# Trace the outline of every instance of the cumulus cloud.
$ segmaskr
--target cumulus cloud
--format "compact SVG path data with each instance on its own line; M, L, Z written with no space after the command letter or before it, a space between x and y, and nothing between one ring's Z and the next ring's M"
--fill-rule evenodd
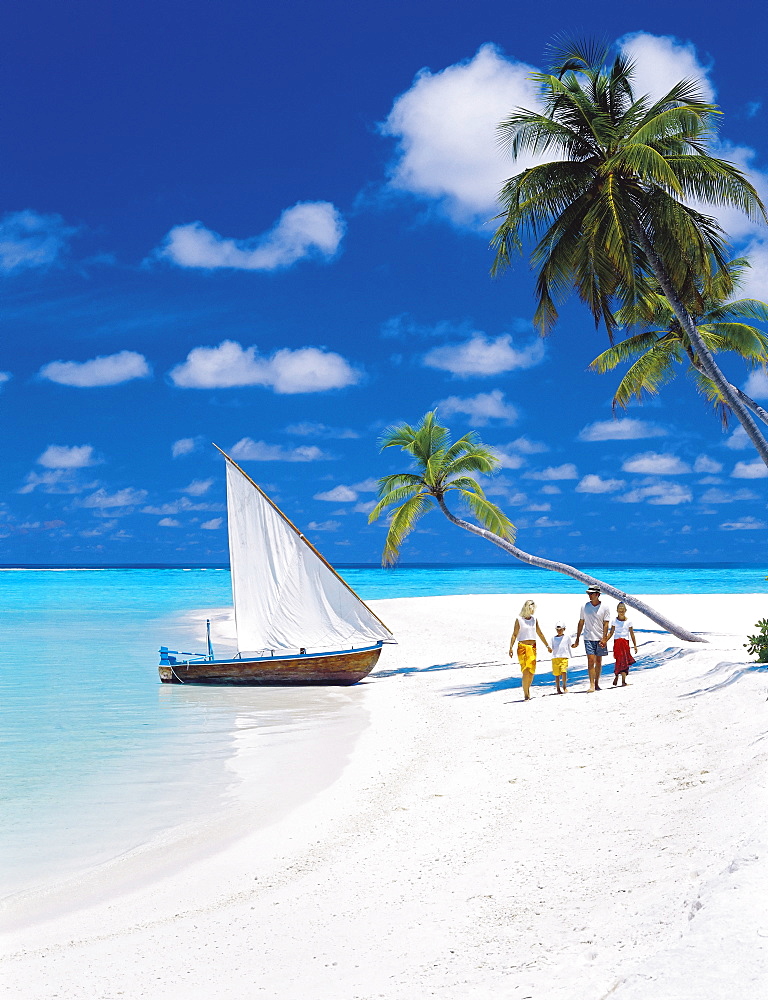
M716 474L722 470L722 464L705 455L701 455L696 458L692 469L697 473Z
M663 428L650 422L631 418L623 418L614 420L598 421L584 427L578 435L579 439L586 442L594 442L612 440L630 440L666 436L668 432Z
M623 53L635 62L635 71L633 85L636 95L646 94L655 99L662 97L677 83L684 78L696 80L704 101L715 101L715 91L709 76L709 67L704 66L698 59L695 47L690 42L683 42L671 36L657 36L642 31L623 36L618 42Z
M255 346L244 348L237 342L225 340L217 347L197 347L190 351L185 362L174 367L169 376L176 386L184 388L224 388L250 386L268 387L278 394L292 394L327 391L357 384L363 376L339 354L312 347L278 350L270 357L260 356Z
M321 521L323 522L310 521L308 527L309 530L325 532L330 532L338 530L340 526L340 522L333 520Z
M77 229L66 224L61 216L54 214L45 215L29 210L6 214L0 221L0 272L7 273L32 268L45 268L55 265L67 250L70 237L76 233Z
M168 517L164 517L158 521L158 526L163 527L180 527L180 522L174 518Z
M279 445L272 445L262 441L256 441L246 437L237 442L228 452L235 459L250 461L270 461L309 462L321 460L328 460L332 457L315 446L301 446L291 449L286 449Z
M625 484L624 480L614 479L602 479L599 475L593 474L589 474L584 476L575 488L576 492L591 494L601 494L615 492L623 488Z
M692 495L690 489L675 483L660 482L662 483L652 483L635 488L625 495L616 498L619 502L634 503L647 502L654 505L676 505L692 501Z
M194 438L183 438L174 442L171 449L173 458L181 457L195 451L198 446L198 439Z
M141 503L147 496L147 490L139 490L128 487L111 494L107 493L105 489L101 488L81 501L83 507L101 509L127 507Z
M572 463L566 463L559 466L552 466L537 472L530 472L526 473L526 478L548 481L578 479L578 474L576 466Z
M534 521L533 527L544 528L555 528L567 526L573 523L572 521L553 520L546 516L542 516Z
M764 368L759 368L752 371L749 375L744 387L744 392L754 399L768 399L768 369ZM765 276L761 281L761 285L764 295L766 286L768 288L768 245L766 248L766 255Z
M514 109L522 106L533 109L538 106L537 88L529 78L535 67L506 58L496 46L485 43L472 59L448 67L436 73L422 69L410 89L397 98L380 132L397 140L396 155L390 169L389 184L393 189L440 201L449 218L463 225L484 222L496 211L498 192L508 176L536 162L531 156L522 158L514 166L498 147L496 130L498 123Z
M465 397L451 396L437 403L436 406L441 416L447 418L457 414L463 414L467 416L469 425L474 427L485 426L494 420L507 424L514 423L518 417L518 413L513 405L505 401L504 393L497 389L487 393L480 393L471 397Z
M758 499L758 495L752 491L745 489L732 491L728 491L721 489L713 488L706 491L701 498L701 502L707 504L718 504L753 500Z
M751 462L737 462L731 474L732 478L753 479L764 478L768 477L768 468L759 458Z
M68 361L56 361L48 363L40 369L39 376L56 383L80 388L111 386L135 379L149 377L152 373L144 356L135 352L125 350L113 355L97 357L84 362Z
M503 469L518 469L525 463L519 454L510 452L509 448L504 446L497 445L490 448L490 449L496 457L499 463L499 467Z
M223 518L221 517L211 519L200 524L200 528L204 530L216 530L220 528L223 522Z
M768 526L765 522L750 516L748 516L736 521L726 522L720 525L720 530L765 530Z
M213 483L213 479L211 478L204 480L194 480L187 486L181 489L180 491L191 496L200 496L208 492Z
M50 469L73 469L82 468L98 464L98 460L94 456L94 450L91 445L73 446L49 445L37 460L38 464Z
M433 349L424 356L423 362L426 366L446 371L458 377L471 377L497 375L508 371L529 369L542 362L545 351L543 340L539 339L520 349L513 347L511 335L507 334L495 338L491 338L478 331L465 343L444 345Z
M342 484L328 491L318 493L314 495L314 499L323 501L336 502L352 502L358 500L358 494L354 489Z
M545 452L549 450L548 446L542 442L532 441L524 436L516 439L509 443L508 447L526 455L536 454Z
M31 493L39 487L43 492L53 494L73 494L83 492L96 486L96 482L83 483L77 478L76 469L68 468L57 468L41 473L33 471L27 475L24 485L17 491L21 494Z
M196 511L217 511L225 509L223 504L208 501L195 503L186 496L184 496L174 501L158 506L150 505L142 508L141 512L146 514L161 515L175 515L181 512Z
M226 238L208 229L199 221L173 227L153 256L187 268L218 269L224 268L261 271L271 271L285 269L308 257L331 259L338 250L345 228L342 215L330 202L300 202L284 211L275 226L268 232L259 236L243 239Z
M361 435L357 432L348 428L339 428L326 425L320 422L303 421L286 426L285 432L296 436L309 437L318 437L328 439L358 439Z
M730 435L725 442L725 446L732 450L742 450L751 447L752 443L743 426L739 425Z
M666 453L645 452L647 453L638 454L624 461L622 468L625 472L640 474L659 475L677 475L689 473L691 470L689 466L674 455Z

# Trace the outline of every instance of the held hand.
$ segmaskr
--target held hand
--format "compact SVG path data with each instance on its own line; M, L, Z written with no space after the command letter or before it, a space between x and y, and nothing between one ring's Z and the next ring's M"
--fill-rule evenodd
M576 640L576 641L572 643L572 648L577 648L579 644L579 640Z

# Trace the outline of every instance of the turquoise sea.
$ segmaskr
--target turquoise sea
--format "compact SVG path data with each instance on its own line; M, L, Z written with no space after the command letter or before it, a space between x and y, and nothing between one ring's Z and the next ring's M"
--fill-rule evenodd
M5 653L0 679L0 897L9 897L132 855L179 829L189 833L202 818L226 813L241 779L232 763L244 739L261 764L247 823L267 820L334 778L365 722L364 689L219 689L159 685L156 652L160 644L195 651L206 610L231 606L229 571L221 568L99 569L7 569L0 571L0 595ZM488 593L580 592L581 585L560 575L520 566L417 566L388 571L370 567L341 567L341 574L364 599ZM631 593L767 593L766 570L755 566L584 566L585 571ZM302 775L286 791L285 773Z

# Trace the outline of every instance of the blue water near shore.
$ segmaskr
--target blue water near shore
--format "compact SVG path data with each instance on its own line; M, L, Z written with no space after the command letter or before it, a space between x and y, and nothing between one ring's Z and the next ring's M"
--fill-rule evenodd
M235 751L236 736L244 727L257 731L264 756L264 797L270 797L270 755L284 752L286 745L312 749L329 729L359 725L362 689L194 689L159 685L156 663L158 645L197 650L205 610L231 606L230 577L225 569L166 569L0 570L0 605L3 609L4 665L0 675L0 857L3 861L0 897L113 860L178 826L225 805L237 780L228 765ZM370 567L342 567L342 574L364 599L493 593L581 592L583 586L563 576L522 566L462 566L453 567L402 567L392 572ZM754 566L593 566L583 570L630 593L766 593L765 569Z

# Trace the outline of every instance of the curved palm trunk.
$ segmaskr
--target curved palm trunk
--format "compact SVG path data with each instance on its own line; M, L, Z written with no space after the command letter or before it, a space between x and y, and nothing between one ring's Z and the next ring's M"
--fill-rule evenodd
M667 619L645 603L569 565L526 553L510 542L492 532L457 517L449 510L441 496L435 498L443 514L454 524L491 542L521 561L540 568L562 573L589 585L599 586L602 592L613 597L638 611L679 639L691 642L707 642L702 636L689 632Z
M694 348L702 370L717 387L725 401L744 428L763 462L768 466L768 442L753 419L743 401L719 368L697 329L694 321L675 290L663 265L643 228L638 222L633 222L633 229L660 286L672 309Z

